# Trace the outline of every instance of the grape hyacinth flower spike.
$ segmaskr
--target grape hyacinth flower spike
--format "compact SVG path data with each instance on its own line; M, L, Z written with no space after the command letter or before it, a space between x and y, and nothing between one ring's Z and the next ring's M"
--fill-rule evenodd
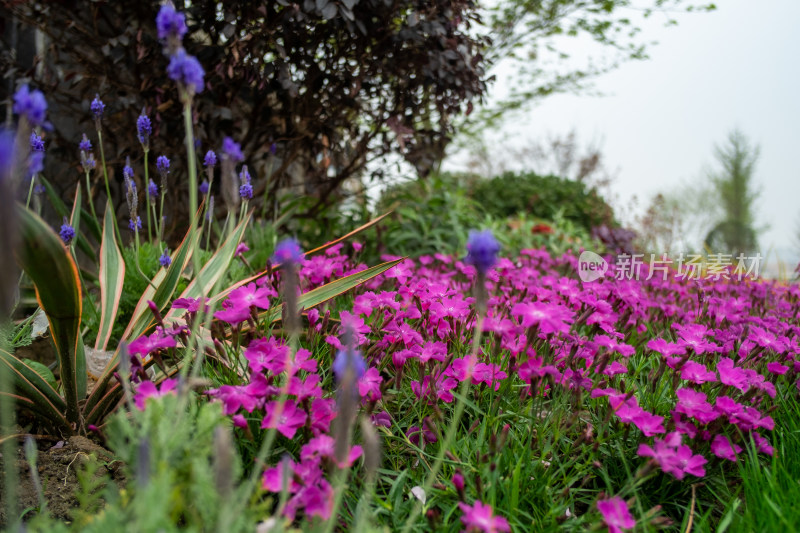
M14 97L13 112L26 119L30 126L35 127L44 125L45 118L47 107L47 102L42 92L38 90L31 90L27 85L23 85L15 92Z
M251 183L251 177L248 171L247 165L244 165L240 174L239 177L241 184L239 188L239 194L242 200L248 200L252 199L253 195L253 187Z
M297 267L302 260L303 254L299 244L295 239L287 238L279 243L275 248L272 259L273 263L281 264L284 276L283 291L283 296L286 308L286 312L285 325L290 335L296 335L299 331L300 323L299 325L297 294L298 281L297 278Z
M66 217L63 218L63 223L60 229L59 234L60 237L65 244L68 245L72 242L76 234L74 229L69 223Z
M102 118L104 114L105 107L106 107L102 100L101 101L98 94L97 93L90 105L90 108L95 119L96 130L99 131L102 129Z
M145 113L144 107L141 113L137 120L137 137L145 152L149 151L149 140L152 133L152 126L149 117Z
M478 231L472 230L469 234L467 245L468 254L465 260L465 262L475 267L478 275L478 279L476 285L476 302L479 312L484 313L486 308L488 297L485 286L486 275L496 262L500 247L498 243L490 230Z

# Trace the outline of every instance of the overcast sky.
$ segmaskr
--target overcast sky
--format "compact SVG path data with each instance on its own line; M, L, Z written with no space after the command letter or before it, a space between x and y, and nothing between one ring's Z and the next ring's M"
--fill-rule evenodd
M720 0L714 13L680 15L678 27L649 24L644 37L659 43L649 49L650 60L630 62L596 80L595 87L603 96L563 94L549 97L504 128L503 137L507 143L527 139L544 139L549 134L562 135L574 128L580 141L600 141L608 167L619 170L612 192L626 205L634 195L645 201L658 191L703 178L703 169L714 165L713 145L723 143L731 130L737 127L762 149L755 176L763 191L757 207L757 224L770 227L759 238L763 253L780 254L784 261L796 262L799 256L795 236L800 226L800 97L798 93L800 41L800 0Z

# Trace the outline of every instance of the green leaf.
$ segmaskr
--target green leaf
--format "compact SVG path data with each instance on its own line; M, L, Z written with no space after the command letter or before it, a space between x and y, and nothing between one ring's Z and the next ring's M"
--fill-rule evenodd
M169 304L183 272L188 265L191 255L198 245L201 233L196 224L187 233L179 246L172 255L172 261L169 268L159 270L152 282L156 289L149 285L145 290L135 308L131 319L123 335L123 339L130 341L144 334L154 323L154 318L149 310L148 301L153 301L161 312Z
M0 349L0 371L8 371L12 377L15 391L0 391L7 394L16 393L27 399L33 404L29 407L52 424L62 428L69 427L64 414L66 407L64 400L48 382L33 368L4 350Z
M231 233L227 239L201 269L179 297L182 298L197 298L208 295L214 288L219 279L226 273L244 234L251 215L247 214ZM173 317L177 314L171 309L164 319Z
M106 350L113 328L121 299L125 274L125 265L122 254L116 241L112 207L109 200L106 207L103 225L103 233L100 254L100 266L99 275L101 298L101 316L95 348L99 350Z
M52 229L39 217L28 209L18 206L21 240L17 256L18 262L34 283L37 301L47 316L60 367L60 374L66 402L66 419L77 427L80 423L78 402L83 400L86 394L86 368L80 329L82 309L81 286L77 268L72 255Z
M22 362L34 371L41 377L55 390L57 389L57 381L52 371L45 365L39 362L27 358L22 360Z
M405 260L405 258L400 258L395 260L380 264L363 271L344 277L312 290L301 295L298 299L298 306L303 309L309 309L321 304L360 285L381 274ZM266 310L262 315L266 314L270 322L278 321L281 317L281 308Z

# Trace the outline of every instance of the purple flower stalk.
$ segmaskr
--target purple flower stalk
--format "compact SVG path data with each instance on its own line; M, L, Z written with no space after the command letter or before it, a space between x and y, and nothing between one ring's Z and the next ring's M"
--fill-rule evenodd
M162 155L157 158L156 162L156 166L159 173L164 178L169 172L170 165L170 161L167 157Z
M159 263L160 263L162 267L167 268L171 265L172 260L169 254L169 249L165 249L159 258Z
M280 242L275 249L272 258L273 263L278 263L282 264L286 263L297 264L303 261L304 255L298 241L292 238L287 238Z
M207 180L205 180L199 185L198 190L201 195L205 195L208 194L209 188L209 184Z
M59 236L66 245L69 245L75 236L75 231L73 227L69 225L68 220L64 216L62 225L59 232Z
M351 350L345 349L339 351L333 363L332 368L337 380L341 382L348 368L352 368L356 379L360 379L366 371L366 365L361 354L358 350Z
M130 231L134 232L141 231L142 229L142 224L140 216L136 216L136 219L131 218L129 222L129 227Z
M223 141L222 148L223 155L229 159L236 162L240 162L244 160L244 156L239 143L236 143L233 139L229 137L225 137Z
M37 151L31 153L28 160L28 174L32 176L42 171L44 168L43 160L44 160L44 151Z
M92 145L85 133L84 133L81 140L79 144L79 148L81 151L88 152L92 150Z
M130 159L126 157L126 163L123 169L123 176L127 183L128 181L132 181L134 174L132 167L130 165ZM135 184L132 185L135 191Z
M137 137L145 150L149 150L149 139L152 134L152 127L150 119L143 110L137 120Z
M30 138L30 147L32 151L37 152L44 152L44 140L40 136L35 133L37 132L32 132Z
M493 267L497 260L497 255L500 249L500 246L490 230L478 231L472 230L469 234L467 245L468 254L466 258L466 262L474 266L480 275L484 275Z
M181 48L171 57L170 62L167 68L167 73L170 78L184 87L190 94L194 94L202 92L204 84L204 76L205 72L196 57L188 54Z
M97 120L101 119L104 113L105 105L99 98L99 94L96 94L95 98L91 103L90 108L95 117L96 121Z
M7 178L12 170L15 152L14 141L14 135L10 132L0 127L0 182Z
M47 106L46 100L42 92L38 90L30 90L28 85L23 85L17 91L14 96L13 111L19 115L25 117L32 126L40 126L44 123Z
M174 39L180 41L187 32L185 19L185 15L175 10L174 6L170 3L165 3L161 8L156 18L156 24L159 40L165 40Z
M241 183L239 190L240 197L244 200L252 199L253 195L253 188L251 184L251 177L249 173L246 164L242 169L242 170L239 176Z
M208 150L204 158L204 166L213 168L216 165L217 159L215 152L212 150Z
M158 187L154 182L152 179L149 181L148 188L148 194L151 199L156 199L158 195Z

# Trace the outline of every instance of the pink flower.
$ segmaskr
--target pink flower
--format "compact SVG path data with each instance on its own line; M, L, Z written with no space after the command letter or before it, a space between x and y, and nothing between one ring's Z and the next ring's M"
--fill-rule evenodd
M663 425L664 417L662 416L655 415L647 411L642 409L639 413L633 416L632 423L643 432L645 436L654 436L655 434L664 433L665 429Z
M262 422L262 428L275 428L282 434L289 439L293 438L298 429L305 424L307 417L306 413L297 407L293 401L287 401L282 404L276 401L271 401L266 406L266 415Z
M737 454L743 450L739 445L732 444L728 437L720 434L716 435L711 444L711 450L717 457L729 460L735 462L737 461Z
M500 369L500 366L493 364L478 363L475 366L473 373L473 379L475 383L485 383L490 386L492 386L496 392L500 386L500 381L506 378L507 374Z
M617 361L613 361L603 370L602 374L612 376L619 374L623 374L628 372L628 368L622 364Z
M647 348L653 351L660 353L665 356L671 356L682 355L686 353L685 347L674 343L670 343L661 338L660 338L650 340L647 344Z
M147 398L157 398L162 397L168 394L176 394L175 389L177 382L175 379L165 379L160 386L160 390L152 381L143 381L137 388L134 398L135 406L140 410L144 410Z
M708 462L702 455L694 455L689 445L681 445L681 438L679 433L673 432L664 439L656 439L653 447L644 444L640 444L637 455L652 457L664 472L669 473L681 481L687 473L702 478L705 474L704 465Z
M380 385L382 381L382 378L376 368L370 367L358 381L358 388L360 396L370 401L378 401L381 397Z
M271 289L267 287L257 287L256 283L249 283L230 292L227 299L223 305L225 309L215 312L214 317L235 326L250 317L251 308L257 308L265 310L269 308L269 300L268 298L271 294Z
M767 370L771 373L779 375L784 375L788 371L789 367L778 362L771 362L767 364Z
M720 359L717 365L717 371L719 372L720 382L726 385L732 386L743 392L747 391L748 385L747 373L743 369L735 367L732 359L726 357Z
M681 379L693 382L693 383L700 384L707 382L716 382L717 378L716 373L712 371L708 371L706 367L703 365L694 361L688 360L683 366L681 370Z
M706 394L686 388L683 388L676 391L678 402L676 406L675 411L694 418L704 424L711 422L719 416L714 410L712 406L706 401Z
M537 325L542 333L548 334L557 333L567 333L574 318L574 313L564 306L556 304L537 302L531 303L518 303L513 306L511 312L512 316L521 319L521 325L526 328Z
M143 356L147 356L159 350L176 347L177 343L173 337L166 335L162 328L157 327L155 332L149 336L142 336L131 342L128 347L129 353L133 355L138 354Z
M465 356L465 357L454 359L449 367L445 370L444 374L453 378L460 382L465 381L471 378L475 369L477 362L476 358L473 356Z
M622 533L623 529L630 529L634 527L636 522L631 514L625 501L619 497L614 497L597 501L597 505L598 511L602 514L604 522L608 527L610 533Z
M459 506L464 514L460 520L465 524L466 531L470 532L474 531L487 533L510 532L510 526L508 522L505 518L494 515L492 507L489 505L476 500L474 504L470 506L463 502L459 502Z
M333 460L335 456L335 442L332 436L326 435L319 435L308 442L301 450L301 459L305 461L318 457L325 457ZM356 460L363 455L363 450L361 446L356 445L351 447L344 462L338 465L340 468L351 467Z
M251 393L246 386L239 386L223 385L217 389L208 391L208 394L215 396L223 402L224 415L230 415L236 413L240 408L244 408L248 413L252 413L259 403L259 398Z

